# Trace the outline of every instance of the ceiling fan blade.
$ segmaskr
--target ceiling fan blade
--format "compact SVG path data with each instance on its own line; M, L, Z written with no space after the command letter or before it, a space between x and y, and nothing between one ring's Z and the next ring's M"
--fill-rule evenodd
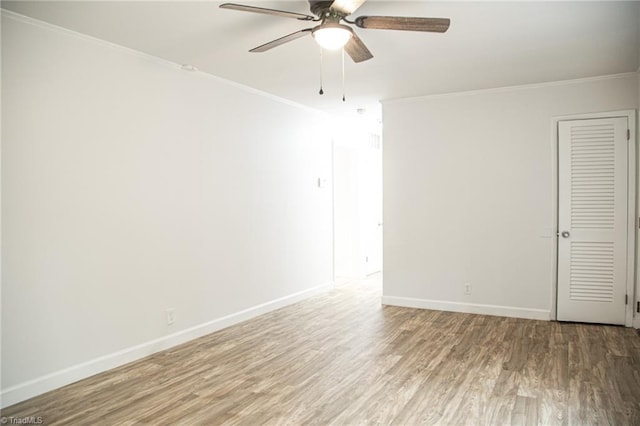
M362 16L355 19L355 23L359 28L374 29L381 29L398 30L413 31L434 32L445 33L450 26L450 19L446 18L431 18L409 17L375 16Z
M336 10L343 13L348 15L353 13L367 0L335 0L331 5L331 9Z
M231 3L220 4L219 8L250 12L272 15L291 18L308 21L316 19L315 17L308 15L292 12L278 10L272 9L249 6Z
M354 33L349 41L344 47L347 54L351 57L353 61L357 63L365 61L373 58L373 56L366 46L358 36Z
M295 32L262 45L250 50L250 52L264 52L273 48L294 40L302 37L312 32L312 28L308 28Z

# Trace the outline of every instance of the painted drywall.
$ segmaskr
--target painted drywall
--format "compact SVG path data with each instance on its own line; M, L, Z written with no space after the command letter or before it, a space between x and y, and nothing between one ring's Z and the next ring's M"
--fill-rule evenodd
M556 116L637 108L639 100L636 74L531 86L390 101L383 103L384 137L384 270L383 299L384 303L534 318L548 319L552 301L554 229L554 147L552 141L552 118ZM471 294L464 294L464 283L471 283Z
M3 12L2 19L2 368L3 405L98 370L291 301L326 287L333 279L332 250L331 137L325 133L327 116L252 91L202 73L184 71L174 64ZM175 308L175 324L167 325L166 308ZM317 178L328 179L325 188L318 188Z

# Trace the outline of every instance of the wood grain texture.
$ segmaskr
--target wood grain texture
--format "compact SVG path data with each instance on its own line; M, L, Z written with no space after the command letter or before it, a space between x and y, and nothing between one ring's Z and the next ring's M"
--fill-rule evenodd
M109 425L160 424L201 425L310 424L333 425L372 424L445 424L478 425L510 424L527 425L595 424L640 425L640 338L634 330L610 326L559 323L384 306L380 306L380 279L370 279L318 296L4 409L1 415L19 418L40 415L47 425L105 424Z

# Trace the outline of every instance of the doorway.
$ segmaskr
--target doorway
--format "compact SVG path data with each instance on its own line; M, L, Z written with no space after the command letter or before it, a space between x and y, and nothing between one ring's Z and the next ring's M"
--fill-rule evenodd
M334 249L335 281L338 285L360 279L382 271L382 236L383 232L382 213L382 145L380 133L367 130L357 130L350 132L346 132L334 140L333 168L334 196Z
M558 213L557 268L557 320L568 321L630 325L632 313L629 304L633 297L635 229L635 144L631 143L631 118L626 114L606 114L599 116L593 116L562 120L557 122L558 152Z
M363 167L361 193L363 210L361 211L362 233L364 244L365 266L365 275L372 275L382 271L383 229L382 214L382 161L381 138L376 134L369 134L362 152L363 159L362 163Z

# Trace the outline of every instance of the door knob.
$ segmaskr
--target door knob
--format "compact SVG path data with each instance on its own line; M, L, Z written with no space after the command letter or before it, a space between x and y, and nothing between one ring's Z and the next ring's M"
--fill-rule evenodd
M563 231L561 234L562 237L564 238L568 238L570 236L570 232L566 231Z

